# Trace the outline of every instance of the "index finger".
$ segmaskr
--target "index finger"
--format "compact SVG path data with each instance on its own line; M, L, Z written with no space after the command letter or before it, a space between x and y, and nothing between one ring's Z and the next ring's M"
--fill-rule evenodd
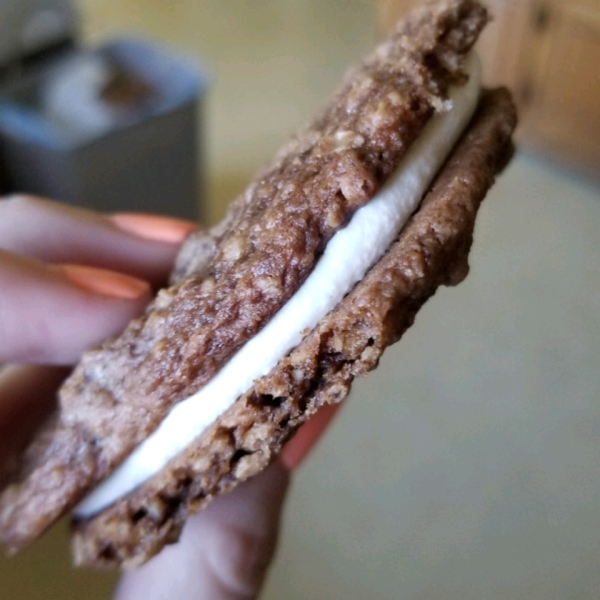
M172 267L180 245L188 234L197 228L196 224L167 217L140 215L118 215L113 217L31 196L19 195L0 200L0 249L46 262L78 264L126 273L148 281L155 286L165 283Z

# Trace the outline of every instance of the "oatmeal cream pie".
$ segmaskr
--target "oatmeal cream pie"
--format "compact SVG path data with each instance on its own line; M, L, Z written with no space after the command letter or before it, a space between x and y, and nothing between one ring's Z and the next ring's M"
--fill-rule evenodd
M31 542L64 513L73 511L75 561L79 564L129 567L141 564L177 538L186 517L268 465L295 431L323 405L340 402L349 392L353 379L375 368L385 347L398 340L412 323L419 308L440 284L453 285L464 279L476 212L495 176L509 158L516 116L507 90L481 91L478 59L471 50L488 17L486 11L476 0L440 0L424 4L396 26L390 37L347 76L329 106L284 146L233 205L224 221L210 232L191 235L180 252L170 288L160 292L142 317L132 322L122 335L87 353L60 391L58 411L33 440L0 497L0 538L12 552Z

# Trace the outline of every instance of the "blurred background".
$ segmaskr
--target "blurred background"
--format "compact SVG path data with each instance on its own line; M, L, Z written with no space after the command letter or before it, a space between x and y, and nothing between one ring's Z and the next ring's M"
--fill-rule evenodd
M486 200L478 220L468 280L457 289L442 289L424 308L400 345L388 350L376 374L359 382L328 436L297 475L286 510L279 554L263 595L264 599L484 600L589 600L600 597L600 390L600 78L600 8L596 0L492 0L495 17L481 44L488 82L510 83L521 110L520 151ZM92 49L114 40L142 37L181 65L179 95L160 109L146 105L142 117L123 121L126 133L137 127L140 149L167 131L198 132L171 139L184 156L195 156L193 164L169 163L162 154L152 158L168 173L170 164L188 184L154 209L179 214L191 208L183 200L191 190L198 202L194 208L207 224L215 223L255 171L328 96L347 67L362 56L411 2L392 0L78 0L75 45ZM71 570L64 524L17 558L0 560L0 597L21 600L110 598L115 576ZM85 137L49 144L57 129L49 129L41 145L73 164L85 174L107 153L92 140L106 140L101 124ZM126 84L126 105L139 109L145 91L143 77ZM15 83L46 64L26 62L3 73ZM23 137L23 124L6 105L10 132ZM11 103L29 98L9 88ZM73 184L60 196L85 193ZM117 136L104 143L124 144ZM133 190L122 201L131 201Z

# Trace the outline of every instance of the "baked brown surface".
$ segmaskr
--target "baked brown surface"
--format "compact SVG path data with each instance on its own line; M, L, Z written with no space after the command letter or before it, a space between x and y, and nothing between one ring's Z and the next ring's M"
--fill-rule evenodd
M286 440L322 405L340 402L349 392L353 379L375 368L384 349L398 339L413 322L417 311L441 284L454 285L463 280L468 271L468 258L476 213L481 201L512 150L510 139L516 121L515 112L509 93L502 89L484 93L474 120L417 212L388 252L344 300L304 340L296 349L240 399L187 449L171 461L167 467L140 488L91 519L75 524L74 555L77 563L100 566L135 566L150 558L167 543L176 540L187 515L202 508L216 496L265 468L279 451Z
M13 551L31 541L64 512L73 507L93 486L108 475L156 427L174 404L197 391L286 301L309 274L329 238L346 223L356 209L370 199L386 179L436 109L443 105L449 84L462 81L461 62L487 20L486 12L476 0L440 0L415 11L363 64L349 74L330 106L283 148L269 166L233 205L224 223L204 238L200 261L191 266L182 258L178 272L193 272L159 295L142 318L133 322L121 336L86 354L60 392L60 415L29 450L0 501L0 539Z

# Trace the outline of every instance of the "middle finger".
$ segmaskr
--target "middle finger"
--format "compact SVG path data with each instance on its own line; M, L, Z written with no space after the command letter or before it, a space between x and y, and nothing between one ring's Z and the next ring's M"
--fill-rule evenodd
M50 267L36 261L14 255L0 250L0 362L19 362L64 365L74 364L84 350L121 331L130 320L142 312L150 297L150 288L146 282L117 273L83 267Z

